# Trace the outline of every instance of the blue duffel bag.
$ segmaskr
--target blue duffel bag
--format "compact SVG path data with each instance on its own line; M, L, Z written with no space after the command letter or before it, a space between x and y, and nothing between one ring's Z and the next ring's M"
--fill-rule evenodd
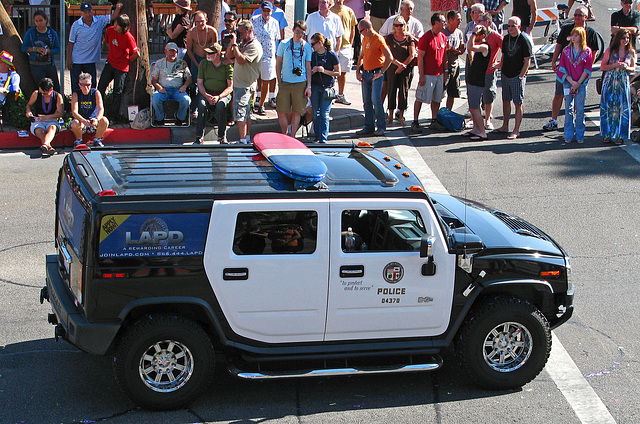
M454 112L446 108L440 108L437 115L437 121L446 128L450 131L462 131L465 127L465 120L463 115Z

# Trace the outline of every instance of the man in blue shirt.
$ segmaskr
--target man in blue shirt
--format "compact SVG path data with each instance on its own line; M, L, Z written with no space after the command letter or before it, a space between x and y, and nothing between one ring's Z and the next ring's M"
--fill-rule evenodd
M81 18L77 20L72 24L69 36L66 65L70 71L71 77L71 86L74 90L78 86L80 72L88 72L92 77L93 84L95 87L96 75L96 62L99 62L101 58L101 46L103 31L108 24L120 14L123 4L119 1L111 15L94 16L92 7L90 3L83 3L80 8L83 14Z
M295 23L293 29L293 38L280 42L276 54L276 72L279 89L276 102L276 109L282 133L287 134L288 126L291 125L291 136L295 136L299 126L301 115L305 113L307 100L311 94L311 62L312 50L310 45L304 39L307 27L305 21L300 20Z

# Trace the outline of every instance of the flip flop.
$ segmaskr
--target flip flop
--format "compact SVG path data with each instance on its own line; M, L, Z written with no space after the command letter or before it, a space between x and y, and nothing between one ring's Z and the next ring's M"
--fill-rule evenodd
M499 129L495 129L492 131L490 131L494 133L498 133L505 134L510 132L507 130L502 130L498 128Z
M511 135L507 136L507 139L512 140L517 139L519 135L520 134L509 134Z
M465 137L473 137L478 135L470 131L469 132L463 133L462 136Z
M488 140L488 136L483 136L485 137L478 135L475 135L471 136L470 140L475 141L483 141Z

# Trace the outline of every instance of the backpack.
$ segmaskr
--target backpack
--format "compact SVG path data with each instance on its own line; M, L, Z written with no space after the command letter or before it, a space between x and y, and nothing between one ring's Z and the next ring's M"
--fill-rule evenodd
M446 108L442 108L438 111L437 118L437 122L438 122L450 131L460 131L464 129L465 123L464 116L454 112Z

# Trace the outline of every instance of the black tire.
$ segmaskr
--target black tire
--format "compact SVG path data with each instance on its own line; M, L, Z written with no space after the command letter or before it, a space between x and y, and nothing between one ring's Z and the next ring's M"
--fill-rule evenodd
M215 365L215 354L209 336L199 325L192 321L179 317L163 315L147 316L133 324L126 332L119 343L114 359L113 368L116 379L124 392L135 402L143 407L156 410L173 409L182 406L195 397L211 381Z
M458 349L463 364L477 385L486 388L500 390L518 388L531 381L542 371L548 359L551 348L551 331L547 320L535 306L523 300L516 298L497 297L474 306L466 319L460 334Z

